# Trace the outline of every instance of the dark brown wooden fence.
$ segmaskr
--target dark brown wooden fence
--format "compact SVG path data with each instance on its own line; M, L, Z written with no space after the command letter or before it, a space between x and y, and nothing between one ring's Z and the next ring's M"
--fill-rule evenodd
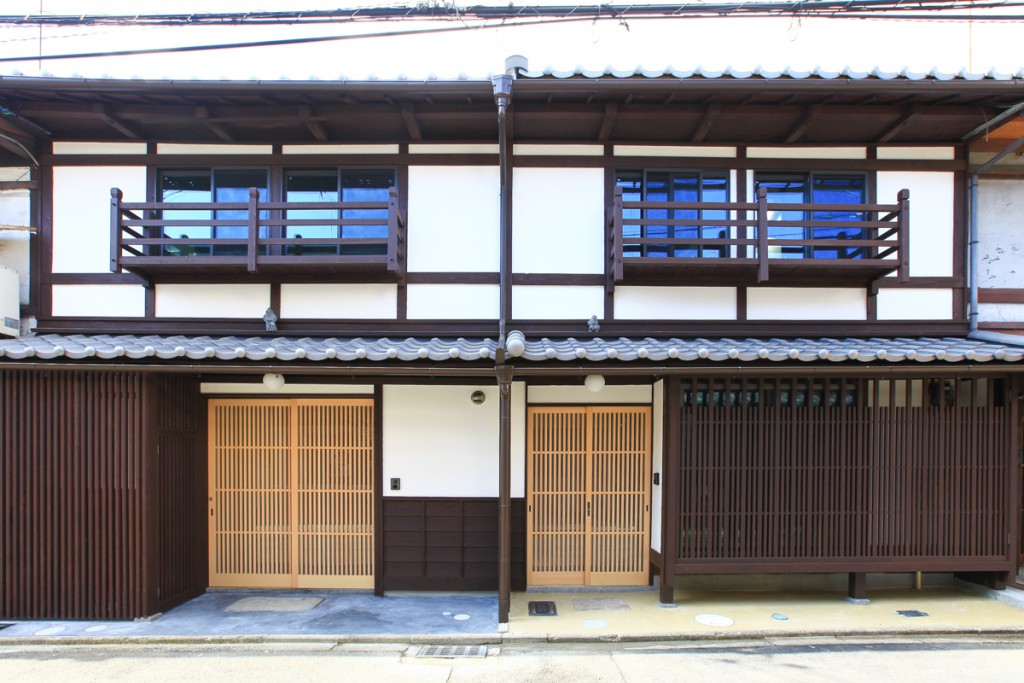
M890 380L793 378L757 380L682 380L680 402L681 457L675 479L678 486L675 573L926 571L1009 571L1016 565L1009 534L1014 528L1016 477L1012 400L1003 379Z
M197 432L168 426L170 420L179 419L200 399L196 380L167 381L128 372L98 372L0 370L0 609L1 618L123 619L148 615L173 604L173 600L195 590L181 585L200 579L191 567L200 543L175 544L173 526L191 518L196 497L190 486L204 487L203 479L190 483L191 474L175 477L173 471L194 467L183 460L204 454L195 450ZM155 426L160 409L166 412L164 433L192 434L188 444L169 447L164 467L157 467ZM153 401L159 389L161 402Z

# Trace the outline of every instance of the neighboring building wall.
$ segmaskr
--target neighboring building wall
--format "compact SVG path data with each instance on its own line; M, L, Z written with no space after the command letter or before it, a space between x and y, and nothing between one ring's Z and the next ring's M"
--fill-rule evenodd
M0 229L0 266L17 272L19 277L19 301L22 306L29 305L29 250L30 232L4 230ZM2 190L0 194L0 225L31 226L30 199L28 190ZM29 179L29 169L25 168L0 168L0 181L20 181Z
M127 619L147 616L175 605L205 589L205 460L202 429L198 423L198 382L185 378L166 379L129 372L43 372L0 370L0 469L5 475L0 481L0 618Z
M986 179L982 177L979 183L978 197L979 219L979 326L1007 331L1024 330L1024 179Z

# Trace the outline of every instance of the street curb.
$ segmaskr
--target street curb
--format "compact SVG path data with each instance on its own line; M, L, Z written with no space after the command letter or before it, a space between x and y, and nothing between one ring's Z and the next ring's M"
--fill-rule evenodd
M673 632L614 634L574 633L501 633L433 635L428 634L330 635L283 635L193 636L48 636L0 637L0 648L20 646L125 646L171 645L214 646L292 644L370 645L375 644L434 645L476 645L658 643L672 642L697 644L711 642L754 641L773 641L814 638L886 638L975 636L1024 639L1024 627L999 626L925 629L845 629L829 630Z

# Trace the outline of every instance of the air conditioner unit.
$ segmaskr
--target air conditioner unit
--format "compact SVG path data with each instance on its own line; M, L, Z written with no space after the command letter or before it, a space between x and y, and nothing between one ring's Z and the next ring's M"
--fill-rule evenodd
M15 337L19 336L20 332L19 279L18 272L4 267L0 267L0 335Z

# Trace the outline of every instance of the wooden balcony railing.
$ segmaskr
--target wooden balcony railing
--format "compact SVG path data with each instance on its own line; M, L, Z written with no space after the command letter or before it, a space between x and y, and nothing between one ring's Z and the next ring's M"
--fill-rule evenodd
M110 271L128 270L144 277L250 273L282 274L319 272L387 272L402 282L405 272L406 224L398 209L397 190L391 187L388 201L364 202L260 202L258 189L250 188L248 202L216 202L194 203L162 202L123 202L121 189L111 189L111 218Z
M621 188L616 187L609 227L610 253L608 288L624 280L647 281L670 280L684 282L772 282L782 284L836 283L865 284L894 272L901 283L908 278L909 191L899 191L896 204L812 204L768 203L766 189L759 188L757 202L697 202L623 201Z

